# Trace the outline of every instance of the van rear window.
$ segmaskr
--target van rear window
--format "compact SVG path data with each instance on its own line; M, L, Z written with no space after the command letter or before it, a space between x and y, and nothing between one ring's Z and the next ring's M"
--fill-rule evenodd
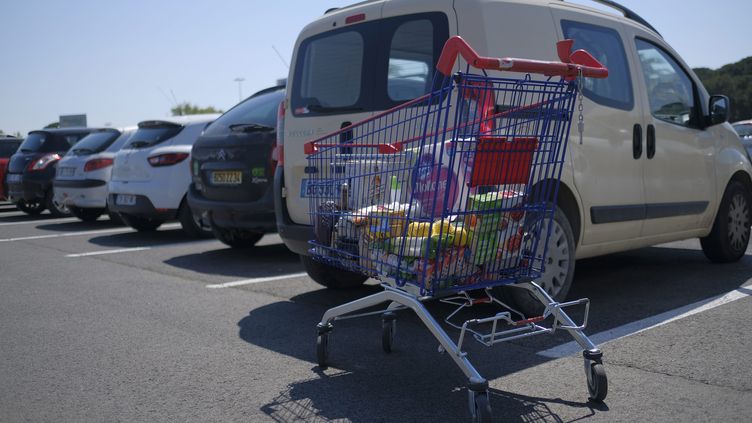
M433 71L444 44L448 38L448 21L445 13L431 12L370 21L337 29L313 36L301 42L297 56L291 93L292 113L297 116L309 116L339 113L384 110L427 93L431 90Z

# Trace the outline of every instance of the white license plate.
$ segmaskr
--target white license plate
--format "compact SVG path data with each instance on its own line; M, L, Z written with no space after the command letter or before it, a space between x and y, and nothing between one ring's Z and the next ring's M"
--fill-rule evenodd
M136 204L136 197L135 195L123 194L118 194L116 197L116 204L119 205L127 206L131 206Z
M58 168L58 176L65 177L69 177L74 176L75 172L75 167L62 167Z
M8 174L7 177L7 181L8 183L12 183L21 182L22 178L22 175L20 174Z
M242 183L242 171L213 171L211 174L211 183L214 185L238 185Z
M342 181L334 180L318 180L302 179L301 184L301 189L300 194L301 198L339 198L339 187Z

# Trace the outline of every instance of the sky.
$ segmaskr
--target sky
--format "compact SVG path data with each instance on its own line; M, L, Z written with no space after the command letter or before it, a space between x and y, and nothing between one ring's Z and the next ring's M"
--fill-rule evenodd
M350 4L355 0L215 0L209 1L173 0L0 0L0 129L7 133L25 133L57 121L59 115L87 114L89 126L131 126L142 120L168 116L176 101L227 110L238 102L240 89L243 97L275 84L278 79L286 77L294 43L301 28L321 15L328 8ZM691 67L716 68L752 55L752 0L620 0L623 4L650 22ZM574 0L579 3L592 4L586 0Z

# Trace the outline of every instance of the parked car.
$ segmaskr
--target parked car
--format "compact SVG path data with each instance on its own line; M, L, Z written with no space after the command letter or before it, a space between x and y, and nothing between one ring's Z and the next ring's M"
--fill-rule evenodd
M23 140L12 136L2 135L4 136L0 136L0 201L4 201L7 200L6 186L6 182L5 182L7 167L10 157L15 153Z
M251 247L266 233L276 231L272 185L275 161L272 156L276 143L276 128L278 107L284 96L284 86L276 86L256 93L228 111L208 126L194 145L192 151L192 183L188 192L188 202L194 213L208 217L214 236L227 245L237 248Z
M555 300L562 301L570 290L575 268L575 260L699 236L705 255L713 262L733 262L743 257L749 241L752 204L752 165L727 120L728 97L709 95L693 71L651 25L631 11L609 1L619 15L565 2L488 0L393 0L381 2L365 2L331 11L302 29L294 48L278 143L283 151L275 175L276 218L280 237L293 252L298 253L310 277L327 287L350 287L360 285L367 277L336 269L307 257L308 241L313 237L310 223L305 143L432 90L432 75L443 45L449 36L460 35L483 56L557 60L556 41L573 38L575 49L585 49L610 70L608 79L586 79L583 84L584 128L583 142L569 142L547 249L548 259L540 283ZM512 288L510 295L521 309L536 307L526 290ZM491 76L520 76L493 71ZM455 67L464 70L464 60Z
M58 217L70 215L69 210L64 205L57 203L54 199L52 184L55 175L57 163L68 150L81 139L97 128L52 128L40 130L31 131L20 146L18 150L10 159L7 178L9 199L21 210L28 214L35 215L41 213L46 207L52 215Z
M745 148L752 158L752 120L746 120L733 123L732 126L739 136Z
M186 193L191 180L189 155L193 144L201 132L208 124L219 116L217 113L198 115L181 116L140 122L136 131L122 149L115 154L111 180L108 186L108 205L111 211L118 213L124 222L138 231L154 231L165 221L178 218L185 232L192 236L211 236L211 231L207 223L193 214L186 200Z
M98 129L83 138L71 148L59 162L53 184L55 203L65 205L75 217L88 222L95 221L104 213L108 211L107 204L107 184L110 179L115 154L125 143L135 131L137 127L132 127L120 130L112 128ZM119 221L118 217L113 214L113 219Z

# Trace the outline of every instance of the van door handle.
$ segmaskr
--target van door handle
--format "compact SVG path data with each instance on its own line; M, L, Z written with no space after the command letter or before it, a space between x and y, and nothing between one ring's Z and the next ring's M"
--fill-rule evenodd
M649 124L647 128L647 146L646 144L647 150L646 155L648 159L652 159L655 155L656 150L655 129L653 125Z
M633 129L633 159L639 159L642 154L642 129L640 124L634 124Z

